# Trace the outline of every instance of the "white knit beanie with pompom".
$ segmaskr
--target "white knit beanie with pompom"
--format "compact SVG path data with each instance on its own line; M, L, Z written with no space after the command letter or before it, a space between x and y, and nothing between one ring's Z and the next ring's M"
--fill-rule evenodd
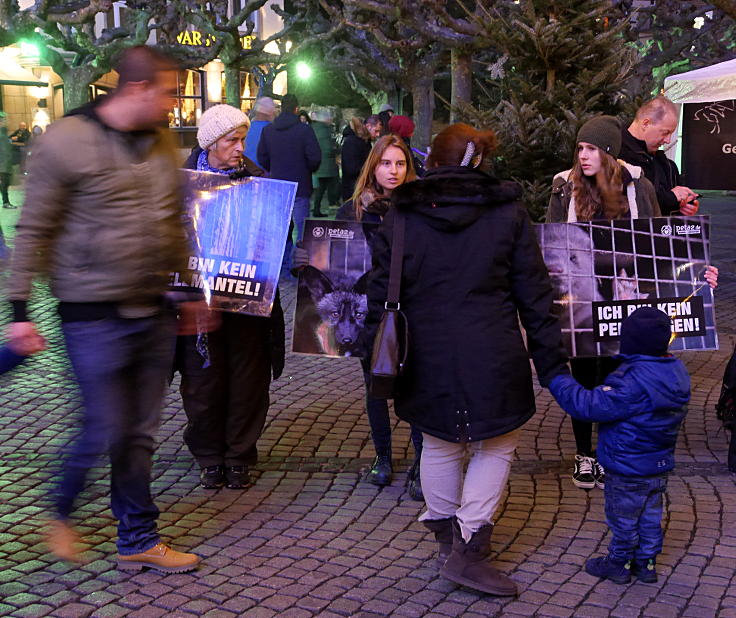
M237 128L244 126L248 129L250 125L250 121L245 113L235 107L225 104L218 104L206 110L201 116L197 134L197 140L201 148L205 150L223 136Z

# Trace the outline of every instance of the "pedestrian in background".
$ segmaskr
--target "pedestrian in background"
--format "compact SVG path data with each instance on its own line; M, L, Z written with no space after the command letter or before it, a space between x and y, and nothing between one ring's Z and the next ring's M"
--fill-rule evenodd
M353 117L343 131L343 141L341 151L342 185L342 200L349 200L353 194L356 182L371 150L371 138L368 130L360 118Z
M20 122L18 128L9 136L13 149L14 163L19 164L19 172L24 175L25 172L25 163L26 147L31 138L31 132L28 130L26 122Z
M367 117L365 121L365 127L368 132L371 141L374 142L380 137L384 134L384 126L379 116L374 114Z
M665 97L659 96L642 105L637 111L634 119L627 129L622 130L622 144L619 156L627 163L640 167L648 180L653 184L660 209L664 216L681 213L688 216L697 214L699 205L695 191L683 185L676 163L665 154L661 147L670 143L679 123L679 111L676 105Z
M258 461L257 442L262 433L269 405L269 388L272 370L274 379L278 378L283 370L285 350L283 313L277 291L270 318L221 311L220 327L212 332L179 337L177 349L177 367L182 375L180 391L188 421L184 433L184 439L200 467L200 482L203 488L216 489L225 485L231 489L241 489L251 483L249 469ZM237 108L227 105L217 105L210 108L202 115L197 133L198 146L194 148L184 168L226 175L236 174L240 178L264 176L263 171L243 155L243 144L249 125L248 117Z
M3 208L12 209L16 207L10 202L9 193L9 189L12 176L13 160L13 147L10 141L7 129L7 116L2 112L0 112L0 192L3 202ZM5 245L1 228L0 230L0 252Z
M272 123L276 115L276 105L272 98L268 97L262 97L256 100L254 107L255 117L251 124L246 136L245 145L244 156L260 167L262 167L258 161L257 156L258 145L264 128Z
M423 161L417 156L411 145L411 139L415 130L415 125L412 119L406 116L400 115L393 115L389 122L389 128L390 132L400 136L406 143L412 153L413 163L418 177L423 177L425 169Z
M329 213L324 213L321 208L323 197L327 194L328 206L337 206L340 198L340 181L337 160L338 147L335 139L332 115L327 109L317 109L313 114L312 128L317 138L321 152L321 162L319 168L313 173L317 183L314 193L313 216L318 217L326 217Z
M529 356L530 351L542 386L567 369L559 323L553 312L554 294L527 211L520 201L521 189L516 183L500 181L484 171L495 150L495 134L454 123L434 138L425 178L396 187L391 198L393 204L374 240L373 267L368 286L369 313L366 323L368 341L375 334L387 297L393 230L398 215L404 219L405 242L399 304L408 321L408 360L394 404L397 415L422 431L421 482L428 509L418 518L435 534L443 577L493 595L516 595L516 584L488 563L494 515L505 489L521 428L536 412ZM520 332L519 320L526 331L529 353ZM466 455L471 457L463 474Z
M149 46L126 49L115 66L120 78L115 92L67 114L40 137L31 162L24 207L18 226L7 294L15 316L8 332L11 346L25 346L39 337L26 312L33 279L42 270L48 270L53 294L60 300L58 309L67 350L84 403L81 431L62 460L61 476L54 489L54 516L45 536L51 553L65 560L79 561L79 538L69 522L76 502L86 483L88 471L106 454L111 458L111 508L118 521L118 566L129 570L150 567L169 574L193 570L201 560L196 555L177 551L162 542L155 525L159 514L150 492L152 458L164 391L170 375L175 342L176 316L165 295L171 272L185 268L187 255L176 153L163 126L176 89L175 64ZM184 330L200 318L206 322L206 313L198 314L198 303L179 306Z
M298 101L295 95L287 94L282 99L281 113L272 124L264 128L258 148L258 159L261 165L273 179L288 180L298 183L292 218L293 225L296 229L297 242L301 240L304 228L304 221L309 214L310 200L312 192L312 173L319 168L321 161L321 151L317 139L310 125L300 122L298 115ZM285 255L292 255L292 233L290 228Z
M660 310L650 307L640 307L624 320L621 327L619 367L603 379L603 385L587 390L569 375L557 375L550 383L550 390L561 406L570 416L588 422L599 422L598 457L606 468L605 507L606 520L611 532L608 555L588 560L584 569L591 575L620 584L628 583L632 575L645 583L655 583L657 579L655 564L663 545L661 520L668 473L675 467L674 455L678 432L686 413L686 405L690 398L690 379L683 362L667 353L672 331L670 318Z
M382 131L381 135L387 135L390 131L389 124L391 117L395 114L394 109L392 105L388 103L385 103L380 106L378 116L381 121L382 125L381 130Z

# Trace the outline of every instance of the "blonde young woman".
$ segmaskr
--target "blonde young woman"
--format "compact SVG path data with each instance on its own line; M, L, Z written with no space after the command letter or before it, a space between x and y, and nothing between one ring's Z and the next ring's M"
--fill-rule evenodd
M404 140L396 135L390 134L379 138L369 153L356 182L352 198L343 204L336 215L337 220L348 220L379 224L390 208L392 194L397 187L416 178L411 154ZM391 483L393 471L391 457L391 423L387 400L375 398L366 393L366 409L376 456L365 480L382 487ZM422 437L420 432L412 427L411 436L415 452L415 461L408 475L407 483L410 496L418 501L423 499L418 464L422 446ZM294 253L293 261L295 269L308 265L308 256L305 250L297 248ZM363 359L362 363L365 377L367 382L369 367L369 359Z

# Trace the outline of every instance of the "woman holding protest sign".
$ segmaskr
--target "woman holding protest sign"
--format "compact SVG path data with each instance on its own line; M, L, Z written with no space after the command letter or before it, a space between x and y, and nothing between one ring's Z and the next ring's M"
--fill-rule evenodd
M408 363L394 402L398 416L423 431L421 478L427 509L419 518L437 539L442 576L496 596L516 594L516 584L488 563L493 518L505 488L521 428L536 411L528 355L519 327L519 317L526 330L529 348L542 384L568 369L558 321L552 311L554 294L528 214L519 200L522 191L516 183L500 181L486 172L496 146L495 134L456 123L439 133L433 142L424 178L398 187L392 195L393 206L374 239L373 268L368 286L369 313L366 328L368 337L374 335L386 302L394 223L403 219L405 242L399 304L408 321L409 337ZM463 479L463 468L466 455L471 456Z
M583 125L577 135L575 156L572 168L556 175L552 187L552 193L546 217L546 223L661 217L654 187L639 168L618 159L622 142L622 126L615 117L602 115L592 118ZM598 462L592 444L592 423L571 419L576 445L575 461L572 479L576 486L586 489L605 487L605 471ZM591 389L603 383L604 379L617 368L619 362L615 357L571 358L572 375L586 388ZM709 266L704 277L713 288L717 283L717 269ZM552 272L553 277L563 274Z
M269 404L269 387L272 373L275 380L283 371L285 350L283 313L277 292L270 318L222 312L220 329L206 334L179 337L177 348L177 367L182 376L180 390L188 422L184 432L184 440L200 466L200 481L203 488L214 489L224 486L234 489L243 488L250 483L248 468L257 462L256 442L262 433ZM202 114L197 134L198 146L194 148L184 167L188 169L227 175L235 182L241 178L265 175L260 168L243 155L244 141L250 122L241 110L228 105L215 105Z
M335 217L339 220L361 221L367 223L380 223L390 207L392 194L397 187L416 178L411 153L404 140L392 133L379 138L371 150L356 182L353 197L342 205ZM366 409L376 454L374 461L365 479L376 485L385 486L391 484L393 471L391 456L391 422L387 400L373 397L366 393ZM406 477L409 494L413 499L422 500L423 496L419 474L419 462L422 446L422 437L420 432L412 426L411 437L415 452L415 461ZM297 248L294 252L293 263L296 270L309 264L309 258L305 249ZM369 359L361 359L367 385L369 375ZM371 235L365 234L370 243Z

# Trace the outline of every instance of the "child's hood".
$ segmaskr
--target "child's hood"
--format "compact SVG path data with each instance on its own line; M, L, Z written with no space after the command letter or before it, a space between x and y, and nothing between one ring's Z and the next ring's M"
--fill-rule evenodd
M690 398L690 377L683 363L673 356L657 357L642 355L618 355L624 362L621 368L627 367L627 378L635 380L640 384L650 399L652 410L678 408L686 404Z

